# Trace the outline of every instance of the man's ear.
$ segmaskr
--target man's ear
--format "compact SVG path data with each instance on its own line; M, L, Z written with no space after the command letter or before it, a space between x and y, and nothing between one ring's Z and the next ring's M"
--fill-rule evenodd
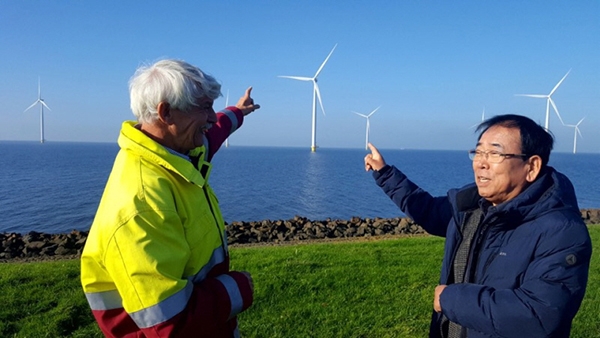
M160 102L157 106L157 114L160 121L168 125L173 124L171 111L169 103L165 102Z
M542 158L538 155L532 155L528 160L528 170L527 174L526 179L529 183L533 182L538 176L541 170L542 162Z

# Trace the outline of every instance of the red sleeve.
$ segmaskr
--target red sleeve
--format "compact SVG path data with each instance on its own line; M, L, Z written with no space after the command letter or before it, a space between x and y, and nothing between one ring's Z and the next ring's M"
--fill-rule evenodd
M194 286L192 293L184 310L170 319L153 327L141 329L147 337L169 337L173 336L190 337L218 337L231 335L237 326L236 315L249 307L253 301L252 291L247 277L240 272L232 271L214 278L208 278Z
M209 129L206 135L208 140L208 152L207 161L210 162L215 153L216 153L224 141L234 132L242 126L244 118L244 116L241 110L234 106L230 106L217 113L217 123L213 125L213 127Z

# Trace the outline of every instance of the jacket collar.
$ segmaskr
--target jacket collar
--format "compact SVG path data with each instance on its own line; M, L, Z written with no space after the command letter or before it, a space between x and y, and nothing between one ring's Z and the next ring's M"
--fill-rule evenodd
M123 150L132 152L171 171L176 173L188 181L201 187L206 184L210 175L211 164L204 160L205 146L194 149L190 152L190 156L196 156L199 158L198 165L202 170L196 168L189 160L169 152L166 148L150 138L135 127L137 121L124 121L122 126L118 141L119 146Z
M575 212L579 212L575 192L570 180L564 175L558 172L553 168L548 166L535 181L516 197L506 202L493 207L489 207L489 212L503 217L507 217L514 220L520 219L524 221L529 220L556 209L569 209ZM486 201L478 193L477 186L473 183L458 189L449 190L448 196L451 202L455 207L454 213L458 214L478 207L485 207Z

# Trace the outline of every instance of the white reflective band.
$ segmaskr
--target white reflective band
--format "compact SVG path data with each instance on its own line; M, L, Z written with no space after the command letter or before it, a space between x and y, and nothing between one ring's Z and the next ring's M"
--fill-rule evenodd
M218 246L213 252L209 261L204 265L200 271L193 276L193 283L199 283L205 279L209 271L213 269L217 265L225 261L225 255L223 250L221 246Z
M129 314L139 328L144 328L151 327L164 322L170 319L184 310L193 291L193 283L188 282L184 288L176 293L157 304L142 310L135 312Z
M243 305L243 300L240 291L236 282L234 278L228 275L221 275L215 278L222 283L226 289L229 295L231 303L231 310L230 314L229 319L233 318L234 316L242 311Z
M237 117L234 112L233 112L229 110L223 110L222 112L230 119L232 124L230 132L230 134L234 132L238 129L238 121Z
M108 310L122 308L122 299L120 295L116 289L111 291L100 292L92 293L86 293L85 295L88 302L92 310Z

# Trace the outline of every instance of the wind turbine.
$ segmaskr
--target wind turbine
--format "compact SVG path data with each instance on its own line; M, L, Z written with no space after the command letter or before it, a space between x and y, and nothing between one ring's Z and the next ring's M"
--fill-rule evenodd
M44 117L43 113L44 111L44 107L48 108L48 110L51 110L46 104L42 98L41 97L41 91L40 80L38 77L38 99L23 112L25 112L33 107L37 104L39 103L40 105L40 143L44 143L45 139L44 138Z
M545 120L545 129L549 131L549 123L550 107L551 104L560 121L564 126L564 123L552 98L552 96L557 89L564 80L567 77L571 70L570 69L556 85L548 95L536 94L516 94L516 96L522 96L536 98L543 98L547 99L547 104Z
M317 101L317 97L322 111L325 116L325 113L321 98L320 91L317 83L317 79L320 73L328 60L337 46L337 43L331 51L319 68L313 77L286 76L277 76L283 78L288 78L296 80L305 81L311 81L313 84L312 119L312 127L311 150L313 152L315 152L317 147L316 142L316 117Z
M366 118L366 138L365 149L368 150L369 137L370 127L370 117L381 107L377 107L377 108L367 115L361 114L357 112L353 112L356 114L362 117Z
M582 136L582 135L578 127L582 122L585 118L584 116L576 125L570 125L566 124L564 125L568 127L572 127L575 129L574 134L574 139L573 154L577 153L576 152L576 147L577 135L578 133L581 138Z
M483 108L481 120L481 122L484 122L485 120L485 108ZM473 125L470 128L470 129L475 128L480 124L478 123Z
M228 102L229 98L229 89L227 92L225 107L227 108L229 106ZM229 147L229 144L228 137L225 141L225 147Z

